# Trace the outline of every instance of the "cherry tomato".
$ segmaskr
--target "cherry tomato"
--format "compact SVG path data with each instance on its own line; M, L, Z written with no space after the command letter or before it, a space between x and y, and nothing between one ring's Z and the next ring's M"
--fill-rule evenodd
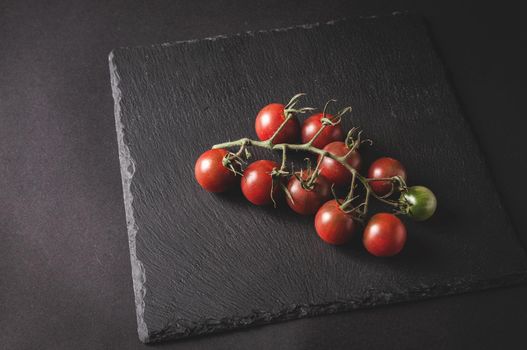
M344 138L344 134L341 126L342 125L338 124L333 126L330 125L325 127L325 128L319 135L315 140L312 145L317 148L322 149L328 144L335 141L342 141ZM301 132L302 142L306 143L311 140L314 135L318 132L322 126L323 113L318 113L307 118L303 123ZM334 117L332 115L326 114L326 118L331 119Z
M273 169L281 167L276 162L268 160L260 160L252 163L245 169L241 182L241 188L244 195L249 201L256 205L266 205L272 203L273 198L276 200L280 190L280 184L272 178L271 173ZM271 190L273 194L271 198Z
M368 252L376 256L383 257L388 257L398 254L403 248L405 244L407 236L406 229L402 221L393 214L385 213L379 213L371 217L364 231L363 238L363 243Z
M368 178L387 178L396 176L400 176L404 180L406 181L406 171L404 167L398 160L391 158L387 157L383 157L378 159L374 162L371 165L368 172ZM392 187L392 183L388 181L371 181L370 185L372 189L377 195L382 196L386 195L391 191Z
M212 149L203 153L198 159L195 164L195 177L201 187L210 192L224 192L235 184L239 178L230 170L223 165L223 159L228 153L228 151L224 149Z
M286 196L288 205L296 212L302 215L311 215L315 214L322 204L326 202L331 196L331 185L325 177L319 175L313 184L313 189L305 189L297 177L293 176L290 178L287 188L291 198ZM303 180L307 180L309 174L304 171L302 176Z
M322 161L320 168L322 175L337 186L346 186L350 184L353 174L338 162L326 156ZM345 156L350 150L344 142L340 141L335 141L325 146L324 149L336 156ZM360 170L361 162L361 156L356 150L348 156L347 163L356 170Z
M272 103L261 109L256 118L255 127L258 138L263 141L270 139L276 131L285 120L284 104ZM285 143L295 143L298 141L300 133L300 125L297 117L295 116L289 120L273 141L274 144Z
M348 242L354 234L356 227L356 222L351 215L346 213L340 209L338 202L335 200L330 200L323 205L318 211L315 217L315 226L317 233L321 239L327 243L334 245L340 245Z
M434 194L431 190L426 187L422 186L413 186L409 187L407 191L401 194L401 200L409 205L408 210L408 216L417 221L422 221L426 220L432 216L435 212L437 206L437 202L436 198Z

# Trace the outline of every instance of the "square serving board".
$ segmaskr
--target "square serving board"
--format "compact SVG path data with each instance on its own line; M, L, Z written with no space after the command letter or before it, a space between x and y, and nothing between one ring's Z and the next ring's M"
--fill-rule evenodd
M435 297L512 284L526 279L527 259L498 196L481 153L446 78L445 70L437 55L421 17L396 15L373 18L359 18L144 47L120 48L110 53L110 66L122 178L137 315L139 338L148 343L324 314ZM423 184L433 189L438 199L438 211L432 219L421 224L405 220L409 236L403 253L391 259L374 258L363 249L359 234L353 242L340 248L324 244L314 232L313 217L300 217L283 205L279 209L251 206L238 190L217 196L201 189L193 177L195 159L214 144L243 137L255 137L254 119L260 107L272 102L285 102L297 92L306 92L305 105L323 106L325 101L335 97L340 105L352 105L353 113L342 121L345 129L359 125L375 145L361 149L365 167L379 155L395 157L406 165L410 184Z

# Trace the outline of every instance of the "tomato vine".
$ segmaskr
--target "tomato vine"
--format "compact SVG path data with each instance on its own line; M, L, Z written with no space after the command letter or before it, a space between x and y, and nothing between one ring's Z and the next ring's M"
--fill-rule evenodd
M437 202L434 193L424 186L408 187L406 183L406 171L399 161L389 157L379 158L370 166L367 177L360 174L361 157L358 151L363 142L372 145L371 139L362 139L362 130L356 127L351 128L344 139L341 124L343 116L351 112L351 107L344 107L332 115L328 113L329 105L337 101L329 99L322 112L307 118L301 129L298 119L298 115L314 111L312 107L298 107L300 98L306 94L301 93L292 97L286 105L275 103L265 106L256 117L255 128L259 140L246 137L236 140L213 145L212 149L202 154L195 166L196 179L205 190L212 192L227 191L240 177L242 192L248 200L257 205L276 204L275 197L282 188L287 196L287 203L295 212L305 215L315 214L315 228L321 239L330 244L344 244L349 240L356 228L356 221L364 222L368 214L370 200L373 198L393 208L396 214L406 215L418 221L429 219L436 210ZM364 231L363 244L370 253L377 256L391 256L400 252L406 240L406 229L400 219L389 213L378 213L371 218ZM306 170L295 171L287 167L288 151L305 152L317 156L316 166L312 170L309 157ZM281 152L281 161L259 160L242 169L252 155L250 151L252 147ZM345 185L348 189L344 198L338 198L333 187ZM330 191L335 199L330 200ZM301 138L302 143L295 142ZM360 185L364 190L358 191ZM226 151L234 148L238 150Z
M356 219L361 220L367 215L369 200L371 196L382 202L396 208L400 208L400 202L398 201L387 199L387 195L381 197L373 192L370 183L374 181L390 182L394 191L398 188L402 190L406 188L406 183L401 177L397 176L386 178L368 178L363 176L346 161L358 148L362 143L366 142L371 143L371 140L361 140L362 131L355 127L350 130L346 137L347 142L352 146L349 152L342 156L337 156L330 152L313 146L313 144L326 127L339 124L344 114L351 112L352 107L346 107L340 110L332 119L326 118L328 105L336 100L329 100L326 104L323 111L322 126L318 131L308 142L300 144L291 144L285 143L273 144L274 140L290 119L294 118L298 114L314 110L310 107L297 109L293 108L304 94L301 93L294 96L286 106L286 118L274 133L268 140L262 141L247 138L243 138L233 141L226 142L213 145L211 149L223 149L239 147L238 151L227 156L236 159L244 155L245 150L249 147L256 147L274 151L278 151L282 152L281 166L273 172L273 176L281 176L285 177L292 176L292 172L287 170L287 151L305 151L320 156L317 166L318 168L322 160L327 157L332 159L342 165L345 169L351 173L352 178L347 196L339 203L341 209L347 213L352 213ZM357 199L354 195L357 181L362 184L365 190L364 201L355 206L351 205Z

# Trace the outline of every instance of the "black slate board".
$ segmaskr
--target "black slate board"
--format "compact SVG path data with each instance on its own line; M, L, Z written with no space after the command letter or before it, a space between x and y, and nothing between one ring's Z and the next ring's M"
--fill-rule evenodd
M398 16L349 20L139 48L116 49L110 56L110 64L136 304L139 336L146 343L285 320L507 285L526 280L527 260L495 190L479 150L445 78L445 71L436 55L420 17ZM322 243L313 230L311 218L300 218L286 208L279 210L250 206L238 192L214 196L200 189L193 179L194 160L212 144L253 134L253 118L261 106L272 101L284 101L298 91L307 92L306 104L321 106L329 97L354 106L352 117L343 121L345 126L360 125L376 144L362 153L366 161L383 154L401 159L407 167L411 184L425 184L435 190L440 205L435 217L426 223L407 222L409 242L400 256L387 260L369 256L356 241L346 247L335 248Z

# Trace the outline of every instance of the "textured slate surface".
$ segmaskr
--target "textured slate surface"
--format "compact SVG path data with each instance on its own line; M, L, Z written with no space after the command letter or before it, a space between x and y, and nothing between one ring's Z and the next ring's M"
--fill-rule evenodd
M325 24L148 47L116 49L110 57L120 155L140 337L145 343L277 321L500 286L526 279L527 259L494 189L483 160L445 78L445 72L436 55L420 19L405 15L381 18L357 19ZM399 158L407 165L410 183L425 183L436 191L440 206L434 219L426 223L407 222L409 241L402 255L385 261L367 255L357 242L341 249L324 245L314 233L311 218L299 218L289 211L249 206L239 193L218 196L203 192L193 180L193 163L200 153L216 142L253 135L253 120L260 106L272 101L284 101L299 90L309 93L306 104L320 105L331 96L354 106L354 113L343 125L360 125L376 144L363 152L367 162L384 153Z

